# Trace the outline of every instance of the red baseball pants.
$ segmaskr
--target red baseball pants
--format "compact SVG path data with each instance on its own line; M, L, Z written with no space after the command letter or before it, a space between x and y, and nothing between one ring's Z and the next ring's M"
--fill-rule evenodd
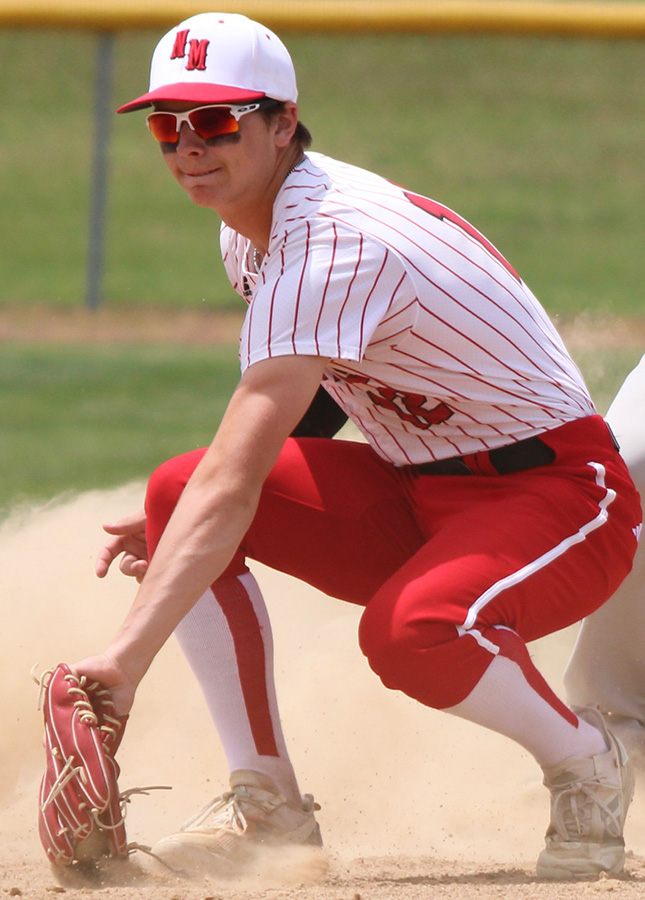
M570 625L592 612L614 592L631 568L641 517L640 500L603 420L598 415L569 423L540 437L557 452L554 464L511 474L450 476L424 475L386 463L366 444L314 438L289 439L264 486L255 520L222 579L246 572L246 557L306 581L331 596L366 606L360 625L360 646L383 683L435 708L447 708L460 702L471 692L496 654L508 656L525 668L525 643ZM174 458L161 466L150 479L146 503L149 547L152 553L184 487L205 450Z

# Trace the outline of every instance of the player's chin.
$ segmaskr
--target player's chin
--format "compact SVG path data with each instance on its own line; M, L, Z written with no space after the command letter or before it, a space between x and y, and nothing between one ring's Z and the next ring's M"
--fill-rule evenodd
M201 182L183 180L182 185L193 203L199 206L210 208L217 208L217 200L218 192L209 184L205 180Z

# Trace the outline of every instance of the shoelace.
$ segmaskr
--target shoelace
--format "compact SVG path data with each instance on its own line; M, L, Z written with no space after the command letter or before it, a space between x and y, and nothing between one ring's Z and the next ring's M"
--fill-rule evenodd
M621 834L621 825L618 815L598 795L597 788L606 786L598 779L590 781L580 781L572 783L555 794L552 812L552 822L559 835L565 840L570 839L572 830L580 837L590 830L590 822L592 810L594 806L599 808L603 814L603 819L607 831L614 836ZM572 821L573 829L568 825L567 817ZM584 799L579 799L582 793Z
M248 821L241 804L253 807L267 815L286 801L281 794L262 800L249 793L240 796L236 790L231 790L215 798L207 804L190 819L181 826L181 831L186 831L195 826L199 826L212 816L209 827L222 829L241 836L248 828Z
M185 831L195 826L203 824L205 820L211 816L213 817L212 823L213 827L230 831L239 836L246 831L248 824L239 804L237 794L233 791L229 791L213 799L181 826L181 831Z
M85 778L85 772L81 766L74 767L72 758L67 758L59 774L52 784L49 792L42 804L43 811L49 806L64 789L69 782L76 777ZM118 799L121 811L122 821L126 818L127 807L133 795L149 795L150 791L159 790L171 790L169 785L151 785L143 787L133 787L120 792ZM101 830L115 830L119 823L110 826L100 820L100 813L98 809L87 810ZM54 748L53 753L60 756L57 752L57 748ZM80 803L80 807L85 809L85 804ZM79 833L73 832L77 838Z

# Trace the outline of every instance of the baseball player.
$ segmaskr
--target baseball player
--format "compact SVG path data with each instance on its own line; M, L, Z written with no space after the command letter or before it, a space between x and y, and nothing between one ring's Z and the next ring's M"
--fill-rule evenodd
M257 847L321 843L312 797L301 794L281 731L272 672L271 630L262 595L245 562L251 558L306 581L329 595L363 606L359 646L386 687L510 737L534 756L552 798L552 813L538 867L540 877L559 878L621 871L624 860L623 824L634 786L626 754L595 709L571 709L555 695L531 662L526 643L576 622L602 605L630 571L641 520L640 501L609 429L594 407L581 376L539 303L507 260L480 232L450 209L360 168L308 151L311 137L298 118L296 79L289 53L274 33L243 16L207 12L187 19L162 37L153 54L149 91L121 107L120 112L148 109L147 124L172 175L195 203L213 209L222 220L221 245L227 276L248 307L240 342L241 378L210 447L167 461L150 477L144 511L113 525L96 567L101 577L119 555L121 570L141 581L132 609L105 653L79 661L74 669L110 687L118 714L130 710L138 683L163 643L175 632L206 697L231 767L230 788L180 831L152 849L176 870L243 865ZM357 425L366 441L329 440L346 415Z
M642 650L645 640L645 606L643 602L645 587L645 554L641 545L636 555L632 572L606 604L584 620L565 675L565 688L570 701L578 705L597 704L606 715L611 728L618 733L632 756L642 765L645 760L645 658ZM645 496L645 420L634 411L645 408L645 356L628 377L607 412L607 418L620 443L622 453L641 496Z

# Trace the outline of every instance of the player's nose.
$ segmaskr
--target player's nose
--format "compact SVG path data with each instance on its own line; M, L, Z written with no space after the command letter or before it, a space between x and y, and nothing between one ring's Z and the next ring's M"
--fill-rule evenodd
M206 146L204 140L197 135L190 127L187 122L183 122L180 127L179 136L176 148L176 152L181 155L198 155L205 152Z

